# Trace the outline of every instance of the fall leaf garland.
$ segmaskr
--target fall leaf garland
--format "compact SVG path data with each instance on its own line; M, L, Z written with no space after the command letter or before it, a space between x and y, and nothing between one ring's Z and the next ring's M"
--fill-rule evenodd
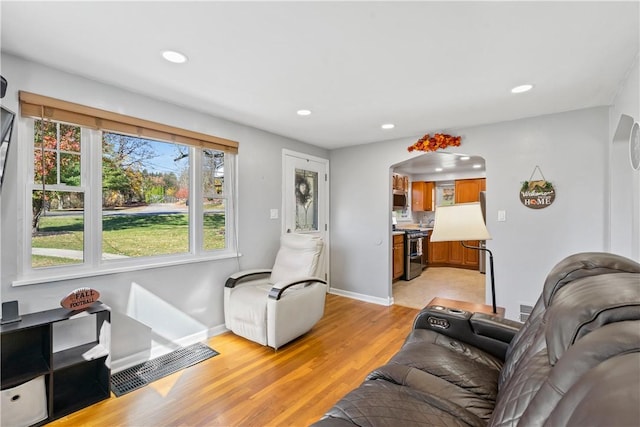
M454 136L447 134L436 133L432 137L428 134L425 135L412 145L408 147L408 151L411 152L415 150L420 151L434 151L452 146L460 146L461 136Z

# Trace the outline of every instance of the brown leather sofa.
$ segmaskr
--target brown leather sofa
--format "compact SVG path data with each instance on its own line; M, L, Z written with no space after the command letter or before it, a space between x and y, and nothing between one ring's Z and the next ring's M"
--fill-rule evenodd
M568 257L555 266L546 279L542 294L524 325L488 315L428 306L417 315L412 331L399 351L387 364L370 373L362 384L339 401L314 426L524 426L640 426L640 264L619 256L603 253L582 253Z

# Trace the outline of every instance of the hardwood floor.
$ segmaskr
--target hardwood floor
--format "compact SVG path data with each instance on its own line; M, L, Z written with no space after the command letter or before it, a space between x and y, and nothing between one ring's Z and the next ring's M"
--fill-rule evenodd
M399 349L411 327L418 310L400 306L385 307L334 295L327 295L325 316L309 333L276 351L228 333L209 339L209 345L221 354L119 398L114 397L51 423L51 426L306 426L318 420L342 396L359 385L370 371L383 364Z

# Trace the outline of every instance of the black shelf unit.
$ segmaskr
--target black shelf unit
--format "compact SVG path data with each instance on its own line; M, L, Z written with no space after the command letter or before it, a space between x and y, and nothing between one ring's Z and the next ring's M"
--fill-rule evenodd
M110 370L107 364L109 349L100 342L100 337L104 335L103 327L110 325L110 308L101 302L96 302L84 311L72 311L61 308L23 315L21 321L0 326L1 374L1 390L7 390L44 375L47 400L47 418L32 425L42 425L110 397ZM56 337L54 333L54 324L92 316L95 323L95 340L54 352Z

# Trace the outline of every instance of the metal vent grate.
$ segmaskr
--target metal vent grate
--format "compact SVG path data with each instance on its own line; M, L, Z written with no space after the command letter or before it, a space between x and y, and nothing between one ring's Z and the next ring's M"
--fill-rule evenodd
M142 387L154 381L191 366L208 359L220 353L201 343L197 343L190 346L178 349L168 354L124 370L111 376L111 388L114 394L118 397Z
M529 317L532 311L533 307L533 306L530 305L520 304L520 322L526 322L526 321Z

